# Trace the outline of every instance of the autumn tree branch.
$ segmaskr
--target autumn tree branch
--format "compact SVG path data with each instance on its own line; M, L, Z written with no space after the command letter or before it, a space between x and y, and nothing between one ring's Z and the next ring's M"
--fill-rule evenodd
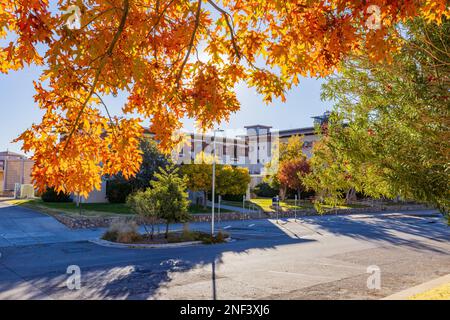
M210 4L218 11L223 15L226 21L228 27L230 31L231 39L233 47L238 58L239 60L241 57L238 45L237 45L235 37L234 28L231 22L231 18L230 14L223 9L218 6L215 2L211 0L207 0L209 4Z
M104 107L106 111L107 115L109 118L110 122L112 126L112 130L115 137L117 137L115 130L116 123L113 120L108 108L106 104L102 98L98 93L94 92L94 96L95 94L99 100Z
M67 148L68 144L76 129L80 120L82 114L92 96L95 92L95 89L102 71L106 63L106 57L111 57L115 46L120 36L124 29L129 10L129 0L124 0L124 5L122 17L118 28L108 48L103 57L97 70L90 90L76 117L75 122L66 140L65 145L63 151Z
M194 43L197 30L199 26L200 22L201 4L202 0L199 0L198 3L196 15L195 20L194 28L188 47L188 51L183 61L176 79L176 83L178 87L185 66L190 56Z
M158 16L156 21L152 27L149 31L146 36L147 39L150 35L156 28L160 22L165 13L170 6L174 1L175 0L170 0L165 6L161 12Z

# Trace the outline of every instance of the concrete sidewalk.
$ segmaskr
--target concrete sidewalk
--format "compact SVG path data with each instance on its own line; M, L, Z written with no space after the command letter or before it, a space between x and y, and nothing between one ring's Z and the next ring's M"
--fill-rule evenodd
M60 242L89 240L98 238L104 230L102 229L94 229L72 230L62 224L52 217L34 211L26 208L9 204L5 202L0 202L0 247L42 244Z
M246 207L247 208L245 208L234 206L223 204L221 202L220 207L222 209L224 209L236 212L248 214L246 213L256 213L259 211L257 210L252 210ZM207 206L211 208L212 207L212 203L211 201L207 201ZM215 212L218 212L218 203L215 203Z

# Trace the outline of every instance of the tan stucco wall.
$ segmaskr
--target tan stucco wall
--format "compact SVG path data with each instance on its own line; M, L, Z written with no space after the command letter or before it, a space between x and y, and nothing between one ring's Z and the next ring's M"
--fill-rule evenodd
M107 203L108 201L106 197L106 180L103 179L101 185L101 189L99 190L94 190L90 192L87 198L83 198L82 202L85 203Z
M6 182L5 190L14 190L15 183L27 184L31 184L31 169L34 162L30 160L26 160L19 159L15 160L7 160L6 169L4 173Z

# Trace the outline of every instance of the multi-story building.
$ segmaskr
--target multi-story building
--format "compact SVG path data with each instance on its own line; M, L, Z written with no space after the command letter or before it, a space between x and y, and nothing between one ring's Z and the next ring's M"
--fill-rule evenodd
M244 126L245 130L233 134L228 131L217 135L214 142L213 134L197 133L186 133L182 142L172 155L175 163L192 163L201 152L211 155L215 154L218 163L246 167L249 171L252 178L250 188L262 181L266 164L278 156L276 149L280 143L285 143L291 137L297 135L302 136L304 142L303 151L307 156L311 156L313 145L319 138L313 126L309 127L284 130L273 130L271 126L261 125ZM0 194L6 192L13 193L15 183L27 184L31 182L31 169L33 162L22 155L7 151L0 153ZM106 181L103 179L101 189L92 192L85 202L106 202ZM328 121L329 113L325 113L321 116L313 117L315 125L322 125ZM154 137L149 130L145 130L145 136Z
M250 126L245 126L245 133L241 133L233 136L228 133L216 136L215 151L214 148L214 137L210 134L198 134L190 133L186 134L187 138L174 154L174 160L178 163L186 163L193 162L200 152L211 155L215 154L218 163L247 167L252 175L260 175L264 174L264 167L278 155L277 150L280 143L287 143L288 139L293 136L301 136L304 142L303 151L307 157L311 157L313 144L320 138L317 134L315 126L303 128L299 128L283 130L273 130L272 127L263 125L252 125ZM329 115L326 113L322 116L314 117L314 124L321 125L327 121Z

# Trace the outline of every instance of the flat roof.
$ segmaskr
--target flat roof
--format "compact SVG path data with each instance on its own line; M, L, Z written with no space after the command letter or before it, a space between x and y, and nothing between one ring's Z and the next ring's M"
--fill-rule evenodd
M25 155L14 152L8 150L6 151L0 151L0 156L12 156L16 157L27 158Z
M273 127L271 126L270 126L255 124L257 125L244 126L245 129L254 128L264 128L269 129Z
M308 127L304 128L298 128L283 130L278 131L279 136L282 137L294 135L310 135L315 134L315 127Z

